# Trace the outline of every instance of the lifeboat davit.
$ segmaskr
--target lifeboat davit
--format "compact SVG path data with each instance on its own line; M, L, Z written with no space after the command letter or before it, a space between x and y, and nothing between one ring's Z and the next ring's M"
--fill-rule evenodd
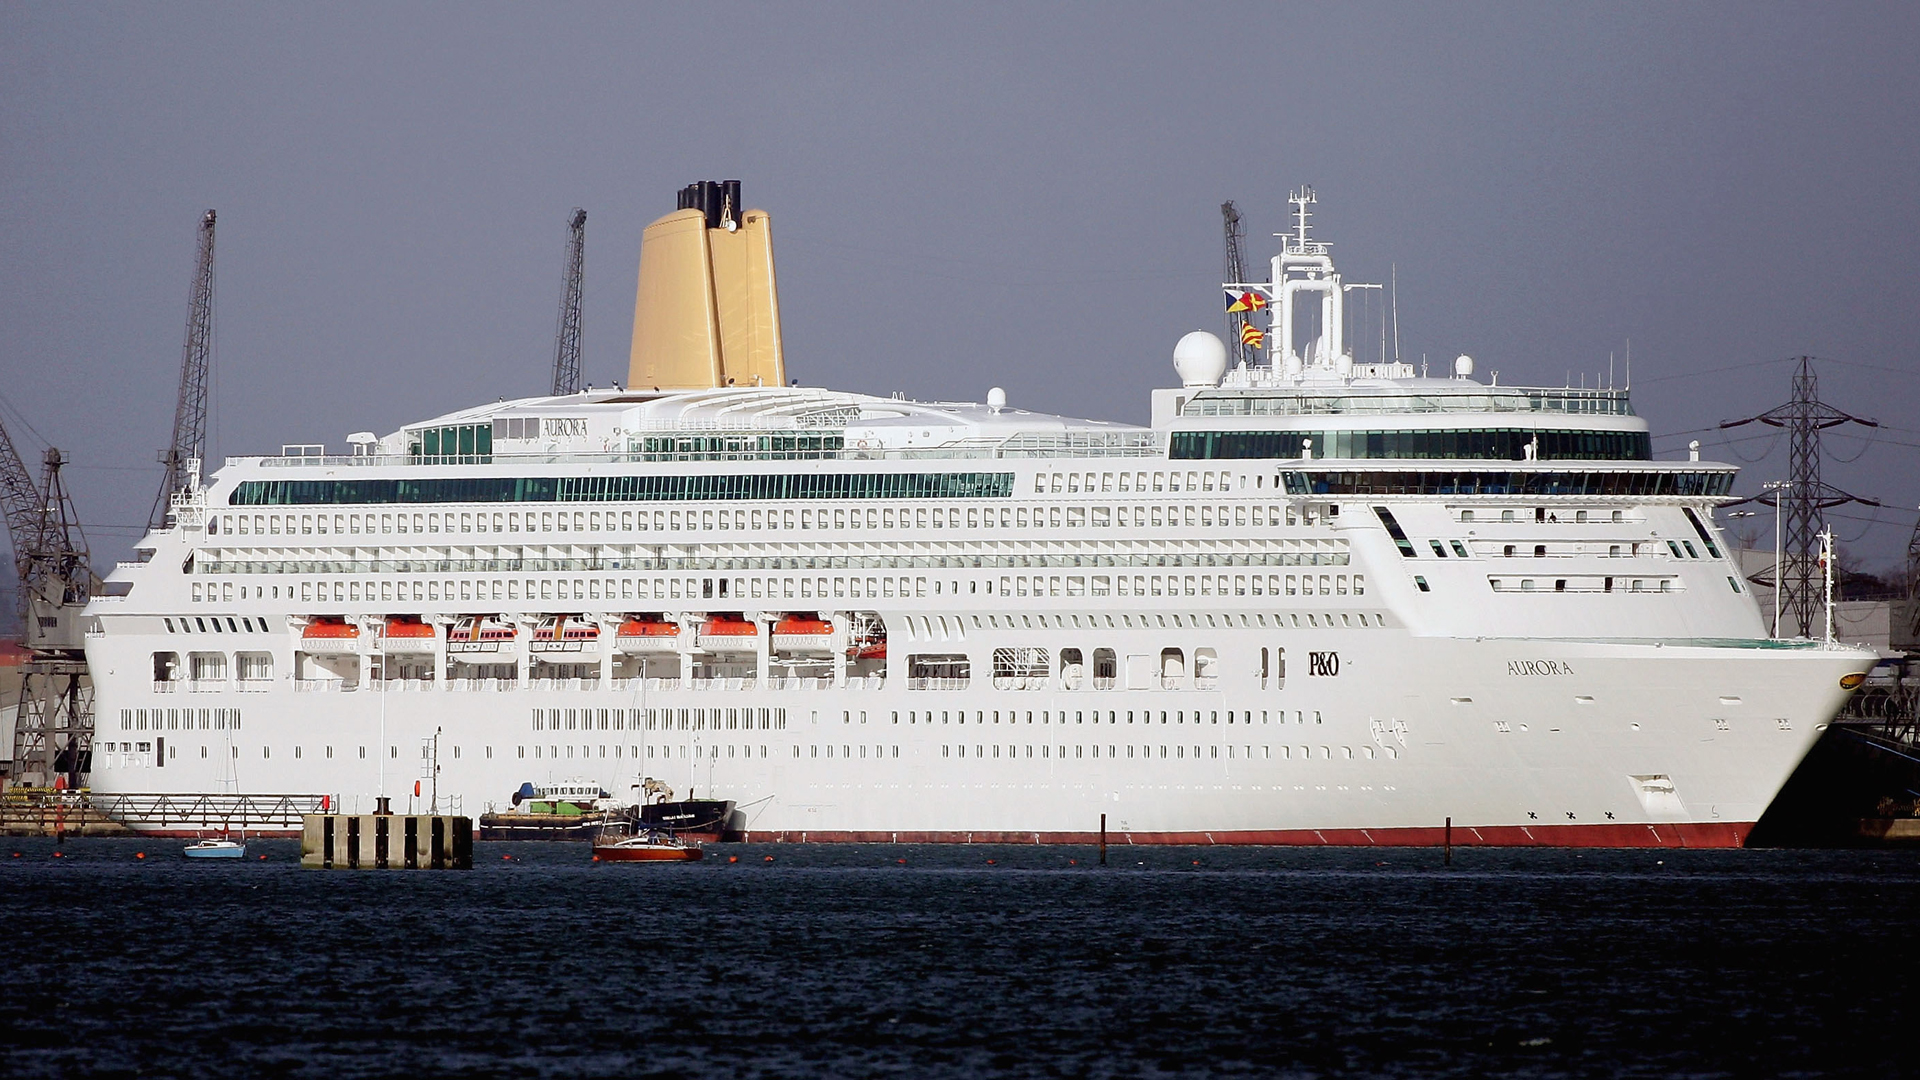
M350 654L358 651L359 627L342 619L325 617L312 620L302 632L302 650L310 654Z
M620 651L630 654L645 653L670 653L678 651L681 633L679 624L661 619L630 617L622 622L617 631L616 644Z
M833 630L831 623L821 620L817 616L789 614L778 621L773 628L771 642L774 649L790 651L824 651L830 649Z
M385 620L382 630L382 650L387 654L410 653L432 653L435 649L435 632L432 626L410 617L391 617Z
M697 637L697 646L703 650L713 652L756 652L759 633L758 624L729 616L716 616L701 625Z

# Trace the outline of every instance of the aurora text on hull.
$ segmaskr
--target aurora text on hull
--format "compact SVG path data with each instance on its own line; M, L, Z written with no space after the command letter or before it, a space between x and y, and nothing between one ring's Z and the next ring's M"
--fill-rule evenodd
M345 813L437 790L440 812L479 814L526 785L577 779L634 803L667 785L697 799L731 800L752 839L1091 841L1101 825L1134 842L1437 843L1450 817L1456 844L1739 844L1873 656L1813 642L1770 642L1714 518L1735 469L1706 461L1656 462L1624 391L1490 386L1464 357L1450 377L1427 378L1393 359L1361 364L1342 340L1348 286L1300 219L1262 283L1230 283L1231 295L1255 294L1269 363L1229 370L1218 338L1190 333L1175 352L1181 386L1154 391L1148 428L1035 414L1005 404L925 403L785 385L768 215L738 208L738 184L694 185L644 240L631 389L498 402L351 440L349 454L236 457L186 494L87 612L99 720L93 784L101 792L320 794Z

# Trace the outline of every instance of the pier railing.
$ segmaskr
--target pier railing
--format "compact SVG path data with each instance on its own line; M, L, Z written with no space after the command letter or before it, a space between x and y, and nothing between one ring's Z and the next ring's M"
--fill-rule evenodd
M92 833L101 825L139 829L201 829L298 828L303 814L321 812L329 797L316 794L241 794L103 793L86 790L14 789L0 794L0 831L10 834Z

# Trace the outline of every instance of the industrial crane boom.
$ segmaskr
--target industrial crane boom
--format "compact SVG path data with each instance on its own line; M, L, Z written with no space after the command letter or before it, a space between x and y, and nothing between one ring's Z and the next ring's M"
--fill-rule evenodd
M172 495L186 487L189 464L205 457L212 322L214 254L216 211L208 208L201 219L196 269L190 296L177 403L171 442L159 457L167 471L150 515L149 530L164 528Z
M1227 282L1240 283L1246 281L1242 250L1244 227L1234 201L1228 201L1221 205L1224 236L1224 277ZM1248 320L1245 312L1227 312L1227 344L1230 356L1235 358L1237 366L1250 366L1256 358L1255 349L1244 340L1243 329Z
M576 394L581 390L581 328L585 210L575 207L569 221L569 239L564 277L563 294L558 320L555 357L553 369L552 392L555 396Z
M26 576L31 555L39 547L39 534L44 518L44 497L17 451L4 425L0 422L0 509L3 513L12 547L16 570L23 582ZM23 591L19 599L23 606L27 598Z

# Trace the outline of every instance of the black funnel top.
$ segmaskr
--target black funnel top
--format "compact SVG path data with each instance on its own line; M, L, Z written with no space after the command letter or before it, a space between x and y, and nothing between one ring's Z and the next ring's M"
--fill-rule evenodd
M725 220L731 220L737 227L741 217L741 182L737 180L709 181L693 182L679 191L677 210L698 209L705 214L708 228L719 228Z

